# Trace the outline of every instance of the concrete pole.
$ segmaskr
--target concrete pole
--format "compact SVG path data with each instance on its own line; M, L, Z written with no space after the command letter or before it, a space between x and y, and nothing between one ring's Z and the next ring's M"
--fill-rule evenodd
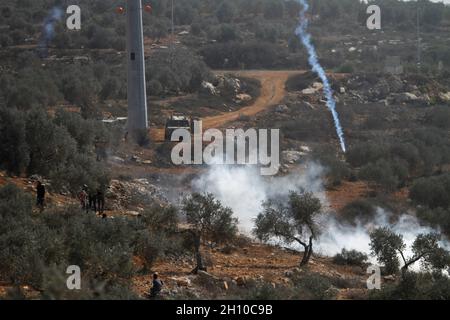
M148 129L147 98L146 90L145 69L144 44L143 37L142 4L141 0L127 0L127 56L128 66L127 85L128 89L127 93L128 99L128 123L127 125L129 134L133 136L139 131Z

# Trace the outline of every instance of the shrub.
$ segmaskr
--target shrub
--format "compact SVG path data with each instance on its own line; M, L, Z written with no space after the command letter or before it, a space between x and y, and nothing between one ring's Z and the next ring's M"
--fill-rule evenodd
M376 212L375 208L371 202L365 199L360 199L352 202L348 204L342 209L341 213L343 218L349 222L354 223L358 221L368 222L372 219Z
M441 207L444 208L448 208L450 205L450 174L444 174L439 176L426 178L421 178L415 181L410 190L410 198L418 204L425 205L433 209Z
M356 250L348 250L344 249L342 249L341 253L337 254L333 257L333 263L340 265L358 266L363 267L364 267L367 262L369 256L365 254Z

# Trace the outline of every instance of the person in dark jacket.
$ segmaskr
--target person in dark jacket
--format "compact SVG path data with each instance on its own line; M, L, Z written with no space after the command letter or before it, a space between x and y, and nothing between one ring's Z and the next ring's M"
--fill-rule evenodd
M104 193L101 189L97 189L96 197L97 205L97 209L102 216L104 212L105 198Z
M38 181L37 184L37 205L40 209L41 211L44 209L45 201L46 190L45 187L41 182L42 181Z
M158 273L154 273L153 278L152 287L150 291L150 298L156 298L160 295L162 288L164 284L163 283L159 278L159 277Z
M90 190L88 196L89 204L89 208L95 212L97 212L97 196L96 192L94 192Z

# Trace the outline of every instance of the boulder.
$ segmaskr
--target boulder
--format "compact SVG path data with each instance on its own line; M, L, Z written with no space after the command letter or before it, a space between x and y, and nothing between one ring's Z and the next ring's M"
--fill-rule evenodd
M314 88L305 88L307 89L303 89L301 92L302 94L307 95L311 95L316 93L318 91Z
M201 93L203 93L211 95L218 95L218 91L217 90L213 84L209 82L203 81L201 84L201 90L200 88Z
M449 102L450 100L450 92L445 92L447 93L442 92L440 93L439 94L439 99L440 99L444 102Z
M235 279L237 286L245 286L247 282L247 277L243 276L242 276L235 278Z
M389 282L395 282L396 280L395 276L393 275L387 275L389 276L385 276L383 277L384 281Z
M236 99L240 101L248 101L252 100L252 96L251 96L248 94L241 93L241 94L236 95Z
M178 287L190 287L191 285L191 280L189 278L185 277L173 277L169 279L172 280L176 283Z
M290 150L292 151L283 151L282 153L282 157L284 161L290 164L292 164L296 163L301 159L304 154L304 153L298 151L294 151Z
M275 110L278 113L285 113L289 111L289 109L287 105L278 105Z

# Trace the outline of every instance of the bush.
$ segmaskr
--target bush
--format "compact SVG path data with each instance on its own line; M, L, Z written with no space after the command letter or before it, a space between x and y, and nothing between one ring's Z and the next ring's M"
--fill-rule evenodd
M172 235L166 225L158 225L169 219L163 213L170 215L169 209L156 213L156 206L151 216L160 218L142 221L130 218L101 219L81 211L78 207L71 207L37 215L32 215L32 199L17 187L10 185L0 188L0 281L14 284L29 285L36 289L43 290L43 298L51 299L56 298L124 298L133 296L127 289L131 284L130 280L136 271L132 261L135 254L143 258L148 268L161 255L166 253L166 248L173 248L179 241L166 238ZM64 272L69 265L76 265L81 268L83 276L82 292L70 293L65 286L67 277Z
M328 300L334 298L335 294L332 289L332 284L330 280L326 277L319 274L312 273L300 278L295 281L297 291L301 291L298 293L303 296L303 299L314 300Z
M416 180L410 189L410 198L418 204L425 205L433 209L441 207L442 208L448 208L450 205L450 174L444 174L436 177L423 178Z
M371 202L365 199L360 199L352 202L348 204L342 209L341 214L344 219L349 222L354 223L359 222L357 221L367 222L371 221L374 216L376 212L375 208Z
M9 173L19 175L28 167L30 159L29 156L29 148L26 139L26 123L19 110L2 107L0 110L0 136L2 137L0 140L0 150L2 150L0 154L0 168L5 170Z
M356 266L363 267L366 265L368 259L368 255L365 254L356 250L348 250L344 249L342 249L341 253L337 254L333 257L333 263L340 265Z

